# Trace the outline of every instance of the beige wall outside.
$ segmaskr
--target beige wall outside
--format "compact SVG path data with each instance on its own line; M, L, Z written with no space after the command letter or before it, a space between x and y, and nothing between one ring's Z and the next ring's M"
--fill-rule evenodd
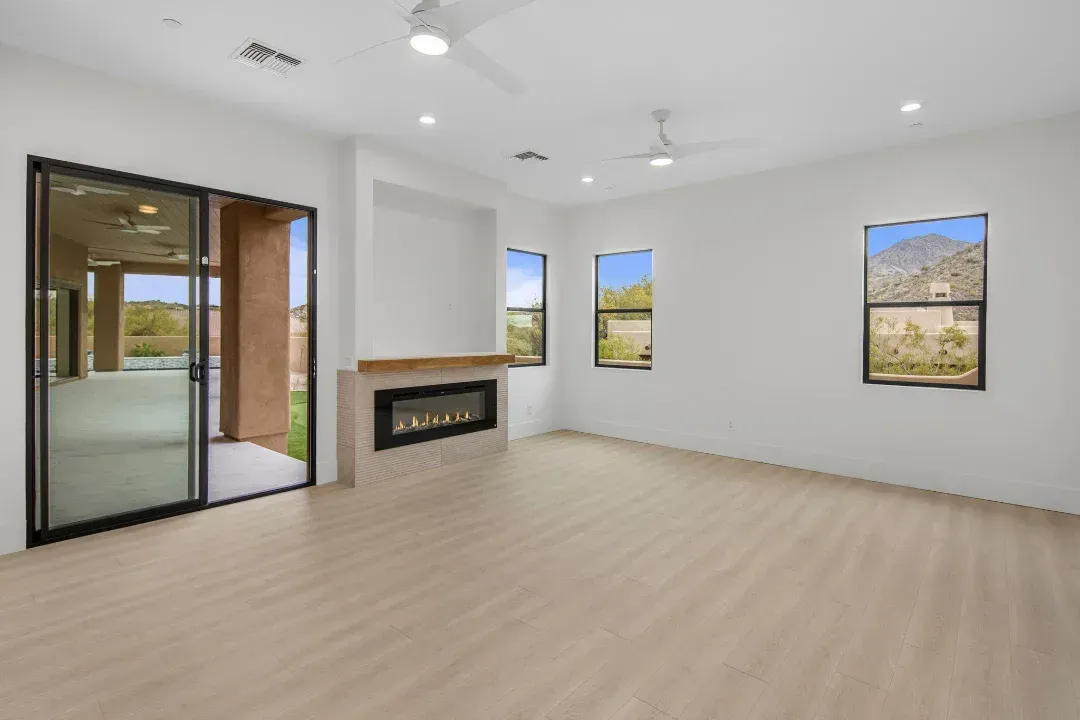
M221 366L220 425L223 433L232 438L254 442L279 452L285 452L290 424L290 354L288 290L289 284L289 234L291 221L267 218L265 206L236 200L220 209L221 311Z
M88 255L86 247L53 232L50 244L49 273L50 278L64 281L75 286L79 305L77 338L87 337L87 277ZM84 348L75 348L78 359L78 377L86 377L88 373L88 359ZM50 338L50 357L55 356L55 338Z

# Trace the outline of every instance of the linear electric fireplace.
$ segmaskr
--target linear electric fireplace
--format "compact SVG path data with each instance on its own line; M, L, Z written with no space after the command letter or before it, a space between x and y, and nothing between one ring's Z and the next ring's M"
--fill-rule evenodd
M490 429L497 427L497 380L486 380L374 391L374 445L376 451Z

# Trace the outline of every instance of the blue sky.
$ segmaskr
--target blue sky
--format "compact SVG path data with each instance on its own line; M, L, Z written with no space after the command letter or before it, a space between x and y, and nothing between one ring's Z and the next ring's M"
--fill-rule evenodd
M534 300L539 301L543 299L543 258L537 255L511 250L507 250L507 259L506 288L507 294L507 307L532 307Z
M924 222L918 222L895 225L871 227L868 231L867 248L868 256L873 256L897 242L913 237L934 233L969 243L976 243L985 239L986 232L985 217L979 216Z
M188 303L188 278L182 277L134 275L125 275L125 301L159 300L184 304ZM307 217L292 222L290 230L289 304L290 308L306 303L307 294ZM211 277L210 288L210 305L220 305L220 280ZM93 272L88 275L89 297L93 297L94 286Z
M646 251L602 256L598 257L598 279L600 287L621 287L635 283L644 276L652 277L652 251Z

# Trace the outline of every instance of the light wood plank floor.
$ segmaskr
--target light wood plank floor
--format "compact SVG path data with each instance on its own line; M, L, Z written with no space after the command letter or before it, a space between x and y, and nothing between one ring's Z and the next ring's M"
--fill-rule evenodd
M585 435L561 432L515 442L507 454L352 490L332 486L295 492L0 558L0 718L222 718L569 719L1077 720L1080 673L1080 518Z

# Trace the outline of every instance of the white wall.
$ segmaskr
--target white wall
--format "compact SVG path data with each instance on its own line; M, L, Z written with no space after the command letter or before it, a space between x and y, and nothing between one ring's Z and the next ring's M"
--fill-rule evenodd
M337 250L334 239L337 162L337 144L328 138L295 130L187 93L143 86L5 47L0 47L0 107L4 107L0 136L0 217L4 217L2 237L8 261L0 265L0 302L7 310L0 320L3 337L24 338L26 289L26 168L28 153L316 207L319 211L317 244L320 268L330 267ZM15 340L0 357L0 380L10 401L0 408L0 456L6 457L4 473L0 474L0 553L22 548L25 543L25 408L23 402L26 370L23 341ZM334 360L336 356L337 299L333 273L319 273L319 360L317 476L321 482L336 480Z
M1028 505L1080 512L1080 475L1077 471L1077 359L1080 349L1076 279L1080 258L1075 206L1080 196L1080 116L1075 115L753 175L579 209L572 214L556 302L565 309L559 323L561 421L574 429L817 470ZM989 212L986 392L862 385L861 368L863 225ZM654 248L654 369L650 372L592 368L592 262L595 253Z
M375 324L374 355L379 356L409 356L496 351L495 263L494 240L484 216L495 210L482 210L398 186L377 181L374 196L374 288Z
M549 322L559 323L559 303L552 298L560 279L566 210L511 194L500 182L406 152L371 144L368 140L352 138L340 144L342 183L339 283L356 294L355 302L344 304L340 322L339 367L354 368L356 358L404 354L405 343L417 342L400 337L405 327L388 327L385 310L378 309L383 300L377 297L384 274L392 274L404 266L405 255L378 239L388 228L390 237L417 236L426 230L458 233L444 221L447 217L461 225L461 208L475 209L478 226L476 236L486 247L488 265L471 280L463 276L463 282L476 282L487 295L487 312L468 313L466 324L483 323L491 339L460 351L505 350L505 249L509 247L548 254ZM556 336L549 334L549 366L510 369L510 438L518 438L559 428L556 380L559 365ZM436 272L425 262L425 273ZM419 344L415 348L432 352Z
M551 431L560 427L557 387L558 376L563 360L559 334L553 329L560 327L565 315L560 298L561 284L566 265L563 260L566 231L566 211L518 196L509 196L499 211L499 258L497 298L503 313L499 315L499 349L505 349L506 248L540 253L547 256L547 271L546 316L549 327L547 338L547 366L515 367L509 369L509 436L511 440Z

